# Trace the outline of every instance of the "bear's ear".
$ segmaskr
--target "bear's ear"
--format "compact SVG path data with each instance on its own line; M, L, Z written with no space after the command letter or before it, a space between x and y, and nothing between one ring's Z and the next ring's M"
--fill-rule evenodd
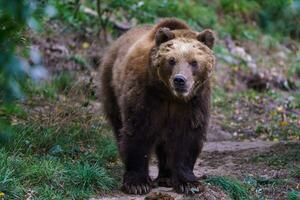
M175 34L168 28L164 28L166 27L162 28L159 28L156 33L155 36L155 41L157 46L158 46L163 43L175 38Z
M198 40L207 46L211 49L212 49L215 41L215 35L213 31L209 29L205 29L205 30L199 33L197 37Z

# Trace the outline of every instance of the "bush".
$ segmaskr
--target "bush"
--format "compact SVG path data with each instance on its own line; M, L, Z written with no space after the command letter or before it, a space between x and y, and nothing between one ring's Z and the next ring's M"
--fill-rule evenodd
M259 1L261 6L262 10L259 11L259 23L262 28L266 31L271 33L272 32L280 32L283 36L289 35L294 38L300 38L300 28L299 24L300 12L300 1L296 0L297 1L276 0L278 1Z

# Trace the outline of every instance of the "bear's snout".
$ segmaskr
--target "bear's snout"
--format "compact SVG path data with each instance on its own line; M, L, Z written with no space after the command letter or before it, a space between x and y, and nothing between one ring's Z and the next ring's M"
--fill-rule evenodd
M176 74L173 79L173 83L175 88L175 90L181 90L185 89L186 85L186 81L187 79L184 75L178 74Z
M187 75L184 75L184 73L177 73L170 78L171 89L174 95L181 98L181 97L185 97L189 96L193 87L194 82L191 76Z

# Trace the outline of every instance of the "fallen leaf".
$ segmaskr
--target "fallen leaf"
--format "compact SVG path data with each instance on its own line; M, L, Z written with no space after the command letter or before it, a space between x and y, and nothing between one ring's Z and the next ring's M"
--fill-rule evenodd
M278 106L276 110L278 111L276 112L283 113L284 109L283 106Z
M82 47L82 48L86 49L90 47L90 44L87 42L83 42Z
M288 125L288 122L286 121L280 121L279 124L279 126L284 127Z
M2 198L6 195L5 194L4 192L0 192L0 198Z

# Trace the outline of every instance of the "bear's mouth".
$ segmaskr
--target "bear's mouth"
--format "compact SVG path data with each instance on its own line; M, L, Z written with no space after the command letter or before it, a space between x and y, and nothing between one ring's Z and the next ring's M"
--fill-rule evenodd
M181 98L185 98L185 97L189 96L189 90L186 88L179 88L173 87L173 94L177 97Z
M183 94L188 92L187 88L178 87L174 87L175 92L178 93L182 93Z
M169 82L170 89L174 96L178 98L183 98L185 99L191 95L191 91L193 87L194 82L192 80L188 81L186 77L184 80L185 81L179 81L179 82L175 80L177 78L171 78L170 77ZM181 78L180 76L179 78Z
M189 85L191 84L182 85L184 86L178 86L180 87L173 85L175 84L171 84L171 88L173 95L179 98L185 98L189 96L190 96L191 91L192 87L192 86Z

